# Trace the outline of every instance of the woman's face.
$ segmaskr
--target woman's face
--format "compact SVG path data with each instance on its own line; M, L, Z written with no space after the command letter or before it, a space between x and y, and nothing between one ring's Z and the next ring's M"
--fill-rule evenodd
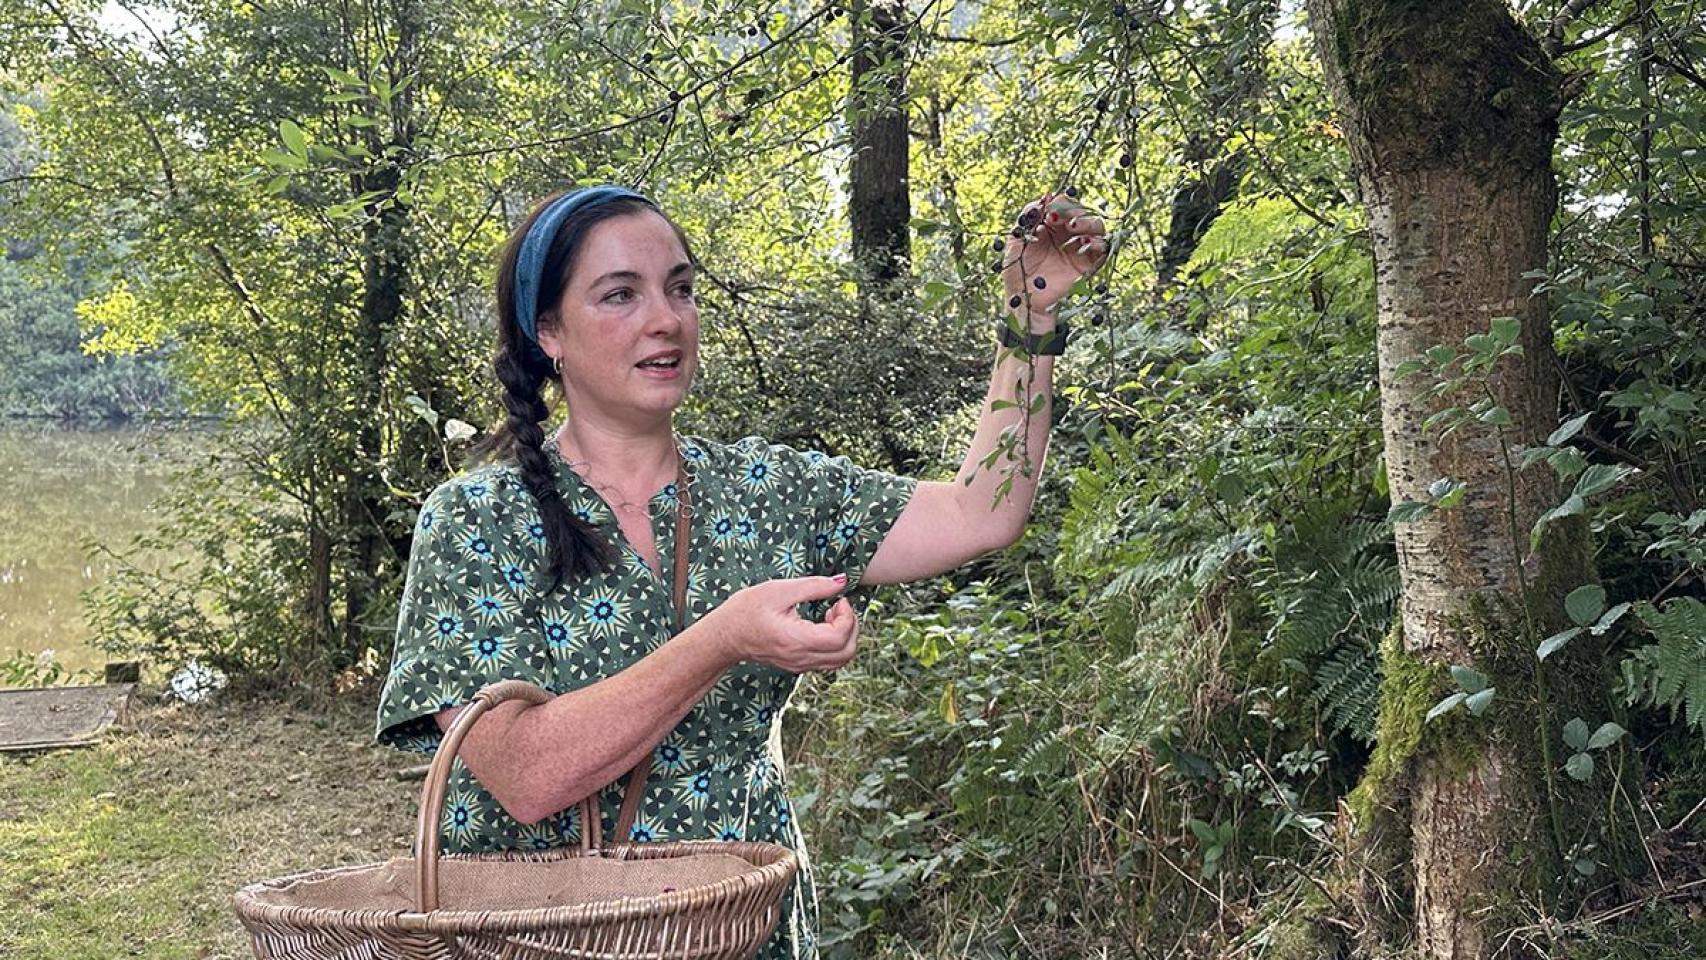
M547 353L560 359L566 397L572 414L646 430L667 417L684 400L697 368L699 317L693 294L693 267L672 226L657 213L644 212L613 217L596 224L585 237L552 321L540 326L539 339Z

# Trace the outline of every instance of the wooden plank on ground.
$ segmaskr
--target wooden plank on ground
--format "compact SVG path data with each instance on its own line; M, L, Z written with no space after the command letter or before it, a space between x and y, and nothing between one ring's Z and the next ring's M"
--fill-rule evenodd
M21 689L0 689L0 751L37 750L90 745L98 741L102 733L122 715L135 688L134 683L86 686L69 686Z

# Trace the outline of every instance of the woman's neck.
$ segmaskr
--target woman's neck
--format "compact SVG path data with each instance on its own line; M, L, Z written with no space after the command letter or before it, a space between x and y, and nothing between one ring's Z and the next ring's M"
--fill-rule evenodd
M678 457L673 432L666 420L659 429L639 431L570 416L556 436L560 455L571 465L590 464L590 469L600 484L617 484L624 489L650 492L675 478Z

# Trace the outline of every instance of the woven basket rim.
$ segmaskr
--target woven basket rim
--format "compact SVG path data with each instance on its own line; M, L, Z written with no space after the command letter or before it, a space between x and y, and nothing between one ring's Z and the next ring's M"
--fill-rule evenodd
M796 852L783 845L766 841L685 840L659 842L610 844L589 852L570 847L545 850L509 850L439 855L440 862L554 862L590 857L625 860L627 851L641 851L644 859L661 859L720 852L752 861L752 854L781 853L771 863L753 863L753 869L733 877L647 897L628 897L570 905L509 910L357 910L262 903L255 899L260 892L303 881L321 879L385 866L390 860L320 869L254 882L238 890L232 898L237 913L246 920L313 929L455 933L511 933L666 915L731 900L787 881L797 868ZM709 896L703 903L688 902Z

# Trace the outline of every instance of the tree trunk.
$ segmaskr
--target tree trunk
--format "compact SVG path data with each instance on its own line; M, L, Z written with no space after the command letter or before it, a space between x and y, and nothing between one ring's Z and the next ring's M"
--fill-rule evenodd
M1547 235L1557 200L1551 160L1562 98L1559 73L1501 0L1456 0L1438 5L1391 0L1309 0L1311 24L1330 89L1340 111L1367 210L1375 264L1383 431L1391 501L1431 501L1430 484L1443 477L1466 485L1462 502L1395 527L1402 580L1401 627L1387 648L1378 749L1354 801L1360 832L1388 849L1376 864L1411 868L1397 879L1410 916L1395 918L1426 958L1486 957L1501 945L1496 933L1518 917L1517 903L1553 910L1570 851L1595 817L1589 789L1560 782L1561 723L1569 717L1604 718L1604 683L1587 642L1540 666L1533 649L1561 618L1563 593L1593 578L1584 525L1554 524L1538 552L1528 554L1527 533L1538 516L1561 500L1553 472L1544 467L1514 474L1507 467L1520 445L1541 443L1557 423L1557 379L1547 305L1525 273L1547 267ZM1513 421L1502 429L1475 423L1446 436L1423 422L1436 411L1484 397L1478 382L1447 396L1429 397L1430 374L1396 377L1395 367L1442 343L1456 351L1499 316L1520 319L1522 354L1499 359L1484 387ZM1421 714L1454 688L1443 668L1471 664L1496 686L1494 705L1482 718L1463 710L1426 724Z
M332 535L319 502L320 484L311 480L308 495L310 506L308 520L308 581L302 609L308 647L303 660L323 656L334 637L331 609L333 564L332 559Z
M850 175L850 214L853 257L873 288L881 288L908 274L910 256L909 139L905 76L906 10L901 0L855 0L852 6L854 55L851 59L850 121L853 150Z
M910 137L905 83L907 22L904 0L854 0L850 7L853 20L849 122L852 133L849 212L861 331L877 331L878 313L892 318L891 311L905 309L910 271ZM871 427L889 460L889 468L902 473L916 472L923 458L893 426L898 417L884 414Z
M355 336L353 408L356 430L343 511L348 540L345 567L344 654L356 658L365 650L364 617L374 588L381 545L387 542L383 525L387 494L378 469L385 456L383 423L385 416L384 392L390 334L402 323L413 255L408 233L410 209L397 195L415 140L412 84L392 94L390 142L373 137L368 148L377 161L356 178L358 195L372 196L363 227L363 295ZM394 90L418 73L419 9L415 3L405 0L395 6L396 41L387 78Z

